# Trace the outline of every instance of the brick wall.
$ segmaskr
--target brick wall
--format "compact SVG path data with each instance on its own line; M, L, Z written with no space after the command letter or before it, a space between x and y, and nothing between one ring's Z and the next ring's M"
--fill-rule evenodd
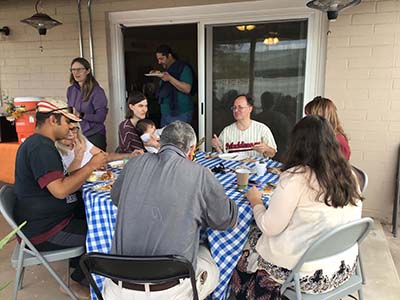
M328 44L325 95L333 100L338 105L340 118L349 137L352 151L351 162L366 171L369 176L369 184L364 205L364 213L390 221L394 196L394 187L397 159L397 153L400 141L400 1L369 1L363 0L361 4L342 12L336 22L330 23L328 37Z

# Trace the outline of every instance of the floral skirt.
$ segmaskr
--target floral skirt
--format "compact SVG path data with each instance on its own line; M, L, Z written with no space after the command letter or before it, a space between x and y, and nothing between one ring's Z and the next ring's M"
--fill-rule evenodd
M284 268L270 263L266 261L256 252L255 247L260 236L261 232L255 224L251 226L249 237L237 266L232 276L231 283L231 289L238 300L242 299L251 300L277 300L281 299L280 289L282 284L287 278L291 271ZM316 294L327 292L339 286L345 282L355 273L356 263L347 264L342 260L334 273L325 274L323 269L316 270L312 273L306 274L300 272L300 286L303 293Z

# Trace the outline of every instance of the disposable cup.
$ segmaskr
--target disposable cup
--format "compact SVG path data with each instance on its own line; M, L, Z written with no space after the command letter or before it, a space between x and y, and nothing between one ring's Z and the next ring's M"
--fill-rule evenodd
M238 189L244 189L248 186L248 182L250 173L250 170L249 169L241 168L240 169L236 169L237 179L237 183Z

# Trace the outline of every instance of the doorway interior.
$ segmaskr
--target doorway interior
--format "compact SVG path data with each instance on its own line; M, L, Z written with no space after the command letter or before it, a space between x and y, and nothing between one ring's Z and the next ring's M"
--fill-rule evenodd
M159 128L161 115L160 108L157 97L157 92L159 85L159 78L155 77L147 77L143 74L149 73L150 70L161 70L155 58L155 49L160 45L164 44L169 45L179 58L191 65L196 74L198 69L197 44L197 23L190 24L163 25L151 26L123 27L122 31L124 47L125 69L126 89L127 96L133 91L140 91L145 94L149 104L148 118L154 121ZM192 125L198 134L198 97L196 94L192 99L194 103L194 108Z

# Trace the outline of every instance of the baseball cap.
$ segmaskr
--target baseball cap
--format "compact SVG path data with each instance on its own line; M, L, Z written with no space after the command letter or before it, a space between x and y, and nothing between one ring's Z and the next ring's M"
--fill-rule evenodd
M40 100L37 104L37 112L48 113L58 113L62 114L67 118L73 121L79 122L81 119L75 115L69 112L69 108L67 104L64 101L55 99L47 98Z

